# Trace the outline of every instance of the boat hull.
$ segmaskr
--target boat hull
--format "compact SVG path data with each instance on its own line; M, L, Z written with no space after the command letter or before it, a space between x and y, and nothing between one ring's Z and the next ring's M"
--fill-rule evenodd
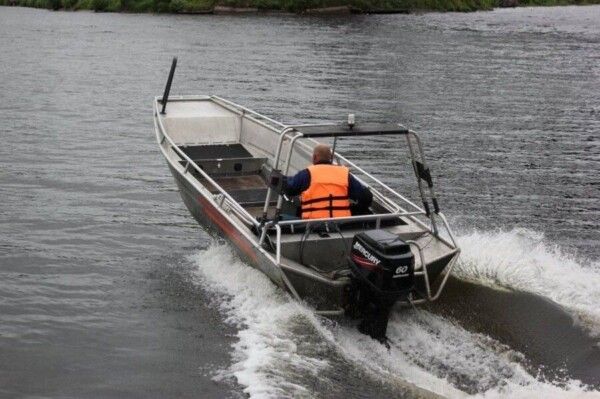
M252 240L242 233L236 225L229 220L213 202L200 192L177 170L173 166L169 165L170 170L178 187L182 199L191 214L201 226L205 228L215 238L226 238L231 244L241 259L253 267L264 273L275 283L287 291L287 287L283 279L279 268L267 251L258 246L257 241ZM319 311L342 314L349 301L349 289L351 281L347 277L329 281L324 278L316 280L309 277L292 269L286 268L284 273L302 299Z
M182 199L191 214L201 226L205 228L214 238L226 238L232 245L239 257L248 264L264 273L275 283L283 289L288 290L281 276L281 271L267 251L258 246L257 241L248 238L240 230L214 203L198 190L177 170L173 166L169 165L170 170L178 187ZM296 272L292 269L285 269L286 276L302 299L319 311L334 314L343 314L343 309L347 308L351 299L350 291L351 283L350 279L344 277L334 280L321 279L317 280ZM428 274L430 281L435 281L455 255L451 254L428 265ZM425 286L421 282L416 285L417 291L424 292Z

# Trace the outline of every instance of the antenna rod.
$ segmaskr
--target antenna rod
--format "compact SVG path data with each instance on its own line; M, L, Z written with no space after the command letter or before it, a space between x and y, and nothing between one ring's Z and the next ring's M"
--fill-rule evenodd
M348 114L348 125L349 129L352 129L355 124L355 115L353 114ZM335 156L336 147L337 143L337 136L334 136L332 152L332 158L331 163L333 164L336 157ZM338 160L338 165L339 163L339 157Z
M161 114L165 114L166 106L168 99L172 82L175 70L177 63L177 57L174 57L172 63L170 71L165 89L163 96L162 103L162 107Z
M331 163L333 165L336 158L335 154L337 142L337 136L334 136L333 144L331 153L332 151L331 158L332 156ZM339 162L339 159L338 160Z

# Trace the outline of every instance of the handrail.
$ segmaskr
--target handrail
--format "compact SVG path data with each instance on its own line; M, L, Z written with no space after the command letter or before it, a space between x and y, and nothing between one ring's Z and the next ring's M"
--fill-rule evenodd
M443 223L446 230L449 235L453 245L456 248L458 248L458 245L456 241L453 233L445 216L442 212L438 212L437 215L441 218ZM447 240L446 240L442 237L438 237L439 239L448 244Z
M427 211L422 209L393 189L357 165L341 155L337 154L338 160L340 159L377 184L391 194L419 211L418 214L407 216L413 221L429 232L441 239L435 223L434 215ZM277 169L281 155L282 145L288 133L294 131L296 127L301 127L305 125L287 125L281 129L275 156L275 163L274 168ZM265 200L263 212L263 219L267 219L268 202L272 191L269 186ZM379 197L391 207L405 211L405 209L383 195ZM303 136L301 132L297 131L298 135L293 138L289 149L287 166L289 169L289 162L295 141ZM414 216L423 214L428 217L433 230L426 224L422 221L414 217ZM425 205L425 200L423 193L419 176L417 176L421 196ZM278 218L278 213L281 206L281 196L279 196L275 217ZM422 158L424 159L423 152L419 141L417 141ZM413 159L413 151L410 147L411 159ZM409 133L418 137L414 130ZM318 123L313 126L323 126ZM443 242L448 244L447 241L442 239ZM309 138L310 141L316 142Z
M236 108L245 112L244 117L249 117L249 114L268 121L282 128L280 133L286 130L304 127L335 125L330 123L298 124L293 124L287 125L259 113L243 106L215 95L209 97L221 105L226 105ZM373 181L392 194L416 209L420 211L424 211L420 207L369 173L339 153L336 156L350 166L366 176ZM411 133L416 134L412 130Z
M288 175L290 164L293 151L294 145L298 139L302 137L302 134L298 134L290 139L289 150L285 162L285 168L284 175ZM281 192L279 194L276 206L275 217L279 219L279 217L283 202L283 196ZM278 165L275 165L276 170L278 167ZM283 141L283 137L282 139L281 143ZM288 129L290 128L285 128Z
M340 159L346 164L350 166L373 181L392 194L408 204L417 210L425 212L424 210L417 205L394 190L379 179L369 173L353 162L349 160L344 156L338 153L335 155ZM309 146L305 143L298 144L307 147ZM312 141L316 143L313 139L307 139ZM392 202L396 206L398 205Z
M402 200L416 209L421 211L425 211L414 203L408 199L403 196L399 193L377 178L363 169L356 165L354 162L350 161L342 155L338 155L338 157L348 164L362 173L367 176L392 194Z
M243 219L246 223L250 225L257 226L259 225L255 218L253 218L250 214L250 218L248 218L246 214L241 214L235 205L239 204L238 203L234 201L233 203L229 198L225 198L228 204L233 205L230 209L234 212L235 212L237 216L241 219Z
M425 211L415 204L398 193L380 180L375 177L341 155L337 154L338 158L342 159L344 162L376 183L381 187L392 194L400 199L410 205L417 210L425 215ZM400 208L403 211L407 211L406 210L383 195L376 190L372 190L381 195L381 197L387 204L391 206ZM410 219L419 225L427 231L431 232L431 229L422 221L416 218L409 216ZM298 143L306 148L311 148L304 142ZM357 179L363 183L365 183L365 181L359 177L355 176ZM307 139L312 141L316 143L313 139Z
M425 214L421 212L401 212L397 213L387 213L383 214L363 215L345 217L331 218L305 219L291 220L279 221L278 224L282 226L293 225L299 225L312 223L331 222L337 223L340 222L371 221L392 219L405 216L413 216L423 214Z
M334 123L318 123L296 124L286 124L282 123L239 104L216 95L211 95L210 98L214 100L221 105L227 105L228 110L232 108L230 107L236 108L252 115L253 116L266 120L282 128L296 128L307 127L330 126L334 126L338 124Z
M429 279L426 262L425 261L423 252L421 247L416 241L412 240L407 240L406 242L407 244L416 246L416 247L418 251L421 264L421 267L424 281L428 297L429 298L431 298L431 291Z
M279 134L280 136L277 147L276 154L273 164L273 169L277 171L280 158L281 151L284 141L288 134L294 132L294 128L290 127L285 127L281 129ZM263 214L262 216L263 220L266 220L268 215L268 210L271 194L272 196L273 189L270 184L268 186L263 208Z
M408 240L405 242L410 245L414 245L417 249L421 263L422 271L417 274L422 275L426 289L427 297L417 301L410 300L411 303L416 304L428 301L434 301L438 299L445 286L453 268L454 268L461 250L457 246L452 254L453 257L450 261L446 268L444 277L437 289L434 295L432 295L431 287L426 263L424 258L423 249L416 241Z
M421 215L426 217L426 211L406 198L383 182L354 163L338 153L336 156L355 170L362 174L399 199L409 205L418 210L417 212L409 212L401 206L385 196L377 190L372 190L379 194L379 198L392 207L402 210L404 214L396 212L392 213L400 215L406 216L413 221L429 232L434 234L439 239L447 245L454 248L459 248L449 225L444 215L440 212L435 213L442 219L444 226L450 237L451 241L450 243L438 233L437 229L432 230L427 224L415 217ZM309 145L300 141L298 144L306 149L310 149ZM341 218L330 219L319 219L322 221L340 221ZM417 142L421 155L424 159L421 143ZM356 216L352 216L346 220L361 220ZM411 130L410 134L418 138L417 133ZM434 217L434 213L431 213L431 216L427 219L431 221ZM364 180L357 176L358 180L364 183ZM308 140L316 143L316 141L309 138Z
M284 221L270 220L261 226L261 233L259 237L259 245L263 244L266 238L268 230L273 227L274 227L280 231L281 226L291 226L315 223L326 223L331 222L336 223L340 222L371 221L376 221L377 225L383 220L393 219L405 216L416 216L414 215L424 214L420 212L404 212L400 213L392 213L369 215L362 215L346 217L334 218L306 219L290 220ZM279 253L281 235L280 232L277 236L276 248L277 246L276 252Z
M287 127L286 125L273 119L258 113L248 108L238 104L215 95L209 97L214 100L221 105L226 104L232 107L237 108L246 112L252 115L268 121L280 127Z
M382 214L352 216L348 217L332 218L308 219L303 219L283 221L272 220L262 225L262 229L259 240L259 245L262 246L267 235L268 230L274 226L277 230L276 245L276 249L277 259L279 259L281 240L281 226L291 226L315 223L324 223L333 222L335 223L349 221L375 221L378 228L382 220L394 219L403 216L415 216L413 215L423 214L419 212L403 212L405 213Z
M457 247L452 259L450 262L449 267L448 265L446 266L444 278L440 284L436 293L430 300L433 301L437 300L441 294L454 267L457 262L459 256L461 251L460 248Z
M160 116L159 116L157 107L158 103L155 101L154 105L155 111L155 118L157 119L161 135L162 133L163 138L167 140L171 148L187 162L186 169L186 173L189 166L190 165L198 172L230 202L234 208L238 208L237 212L244 216L246 220L251 220L253 225L258 226L258 222L236 201L215 181L204 171L175 144L171 138L166 132Z

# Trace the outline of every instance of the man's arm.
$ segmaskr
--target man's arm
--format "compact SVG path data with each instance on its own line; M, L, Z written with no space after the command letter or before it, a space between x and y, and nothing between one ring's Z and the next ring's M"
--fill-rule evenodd
M373 197L371 192L368 188L364 186L353 176L349 174L349 195L350 199L355 201L358 203L352 207L352 214L355 215L366 214L370 213L369 208L372 202Z
M299 195L304 191L310 186L310 175L309 170L305 169L300 171L294 176L286 177L284 179L282 190L285 195L289 196L295 196Z

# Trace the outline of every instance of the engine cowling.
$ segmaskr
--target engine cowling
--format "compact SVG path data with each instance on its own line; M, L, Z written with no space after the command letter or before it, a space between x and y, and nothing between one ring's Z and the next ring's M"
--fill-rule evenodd
M375 294L386 296L399 296L407 293L414 288L414 258L409 245L394 234L386 230L369 230L356 235L352 243L350 259L350 267L354 276L373 290Z

